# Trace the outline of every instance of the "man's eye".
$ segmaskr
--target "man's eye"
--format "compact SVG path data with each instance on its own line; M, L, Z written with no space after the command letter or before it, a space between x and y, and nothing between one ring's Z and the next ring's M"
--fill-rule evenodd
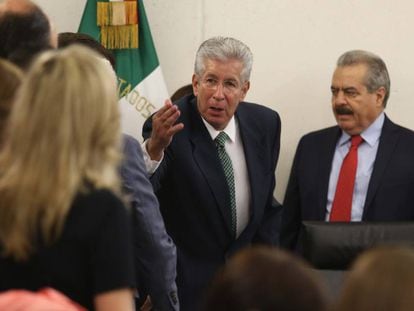
M216 85L216 83L217 83L215 79L209 78L208 77L205 81L206 84L211 85Z
M344 92L346 96L350 97L354 97L357 96L358 93L354 90L345 90Z
M334 96L336 96L338 93L339 92L338 89L331 89L331 94Z
M232 89L237 87L236 83L232 81L224 81L224 85L227 89L228 88Z

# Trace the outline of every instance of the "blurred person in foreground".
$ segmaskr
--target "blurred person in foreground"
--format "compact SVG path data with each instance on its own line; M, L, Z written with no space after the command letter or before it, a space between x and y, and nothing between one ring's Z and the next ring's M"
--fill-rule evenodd
M13 104L17 91L21 84L23 79L23 74L21 70L16 66L12 63L4 59L0 59L0 149L3 142L4 132L9 115L12 108Z
M203 310L208 311L212 310L217 311L271 311L276 310L285 311L327 311L327 298L325 290L317 274L305 262L282 250L263 247L254 247L242 250L227 262L225 266L217 273L207 292Z
M132 207L134 258L136 273L137 288L139 296L136 306L138 309L146 300L145 308L150 305L149 300L156 310L164 311L173 310L179 310L179 303L177 295L177 288L175 283L176 275L176 247L166 232L164 223L159 209L159 205L147 175L140 145L137 140L127 134L122 135L123 154L124 158L121 164L120 172L123 189L127 195ZM108 61L115 71L115 59L112 53L88 34L65 32L58 35L58 47L61 48L75 44L79 44L90 48L101 55L101 60ZM145 298L148 294L151 300Z
M50 20L40 8L30 0L6 0L0 4L0 58L5 58L19 66L24 70L28 69L33 59L41 52L56 47L57 43L56 34L52 28Z
M400 246L383 246L364 252L355 262L346 278L336 308L333 310L340 311L364 311L368 310L377 311L413 311L414 301L414 249Z
M3 147L0 158L0 291L11 289L26 289L35 291L44 287L53 287L89 310L133 310L134 273L129 214L120 198L120 183L118 175L118 167L120 159L120 122L117 97L116 77L111 70L100 61L95 53L83 47L73 47L60 51L50 51L43 54L35 61L22 85L10 116Z

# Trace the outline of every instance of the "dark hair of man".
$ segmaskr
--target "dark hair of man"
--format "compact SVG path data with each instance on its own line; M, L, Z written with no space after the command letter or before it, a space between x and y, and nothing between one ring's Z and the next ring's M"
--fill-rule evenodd
M365 79L365 85L370 93L372 93L379 89L380 87L384 87L386 93L383 101L383 105L385 108L390 94L390 80L388 71L384 61L378 56L373 53L367 51L361 50L353 50L343 53L339 58L337 62L337 66L340 67L356 65L361 64L365 64L367 67L367 73Z
M27 11L21 12L12 12L6 11L0 14L0 57L7 59L22 68L27 69L33 59L38 53L51 48L50 40L51 38L51 29L49 20L42 10L37 5L32 5Z
M14 100L16 93L22 82L23 78L23 71L14 64L7 60L0 58L0 148L1 146L5 135L4 130L5 132L6 125Z
M188 95L193 94L193 88L192 84L188 84L186 85L185 85L176 90L172 96L170 98L172 102L174 102L178 100L184 96Z
M116 70L115 65L116 65L115 58L112 52L104 47L97 41L92 37L86 34L80 33L67 32L63 32L58 34L58 47L61 48L74 44L79 44L90 48L96 52L109 61L113 69Z

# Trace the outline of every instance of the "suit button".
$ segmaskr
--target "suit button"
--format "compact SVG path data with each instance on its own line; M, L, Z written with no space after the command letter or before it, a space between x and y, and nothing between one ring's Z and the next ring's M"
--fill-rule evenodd
M173 303L173 304L177 304L178 302L177 294L176 291L172 291L171 293L170 291L170 297Z

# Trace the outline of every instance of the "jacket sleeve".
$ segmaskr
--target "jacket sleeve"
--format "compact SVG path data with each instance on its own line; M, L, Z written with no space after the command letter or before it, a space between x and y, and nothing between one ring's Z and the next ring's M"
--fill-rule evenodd
M298 178L298 174L297 174L300 156L301 144L300 142L295 155L295 156L291 170L284 201L283 205L284 207L282 215L281 232L281 246L290 250L296 250L298 238L300 230L301 222L301 207Z
M271 123L274 127L273 134L270 139L271 143L271 164L273 175L269 189L265 208L259 230L256 234L254 240L255 243L262 243L277 246L279 245L280 235L280 227L282 211L282 206L276 199L273 194L276 184L276 180L274 175L279 157L280 147L281 123L279 115L275 112L275 118L272 118Z
M154 194L152 186L148 179L140 145L134 138L124 135L124 160L120 169L124 191L129 195L132 208L133 220L133 238L138 289L140 294L145 293L151 296L155 310L178 310L179 306L176 283L176 248L172 240L166 231L165 226L160 211L157 199Z

